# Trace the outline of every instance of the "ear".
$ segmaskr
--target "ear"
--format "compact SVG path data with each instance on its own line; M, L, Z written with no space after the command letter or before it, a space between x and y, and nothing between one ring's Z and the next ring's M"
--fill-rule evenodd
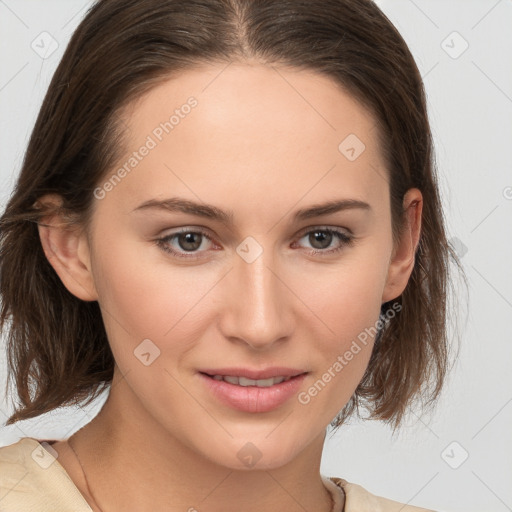
M36 203L38 207L52 212L39 221L38 228L41 242L45 255L66 288L71 293L81 300L88 301L97 300L97 295L91 270L89 245L86 234L79 226L69 223L69 215L67 219L58 209L62 202L62 198L56 194L47 194L39 199Z
M405 193L403 201L403 206L405 218L405 224L403 232L397 245L394 249L391 257L385 286L382 298L382 303L395 299L404 291L408 282L414 266L415 260L415 254L419 241L421 229L422 211L423 202L421 192L415 188L411 188Z

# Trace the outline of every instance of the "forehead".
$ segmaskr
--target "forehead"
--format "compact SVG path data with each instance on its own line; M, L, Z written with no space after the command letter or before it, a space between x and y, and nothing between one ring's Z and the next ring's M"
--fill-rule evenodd
M125 108L122 113L127 130L125 163L131 153L144 145L151 147L122 185L136 198L162 197L178 189L207 199L213 189L224 191L225 200L235 188L252 191L245 199L258 201L271 190L285 190L296 201L307 192L310 200L325 199L325 191L340 187L352 196L368 200L386 185L386 176L378 146L376 122L371 114L330 78L312 71L259 64L238 64L233 63L203 66L181 72L165 81Z

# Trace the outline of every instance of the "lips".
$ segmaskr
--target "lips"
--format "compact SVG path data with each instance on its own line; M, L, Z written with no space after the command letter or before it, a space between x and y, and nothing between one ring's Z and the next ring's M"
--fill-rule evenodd
M211 394L212 398L224 404L244 412L255 413L269 412L282 406L298 393L306 376L309 372L298 369L279 367L274 367L263 370L256 370L245 368L222 368L201 370L198 374L206 388Z

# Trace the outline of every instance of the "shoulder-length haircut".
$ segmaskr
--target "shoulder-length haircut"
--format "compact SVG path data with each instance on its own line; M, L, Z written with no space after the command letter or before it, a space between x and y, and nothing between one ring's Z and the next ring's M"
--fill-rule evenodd
M8 371L19 398L15 413L7 420L7 425L39 415L65 405L89 403L112 381L114 362L97 301L85 302L69 293L45 257L38 233L38 223L51 211L35 203L46 193L59 193L63 201L60 212L71 222L87 227L91 215L94 191L125 151L120 111L127 105L172 76L201 64L242 62L255 59L264 64L310 70L331 78L375 116L379 141L389 178L393 241L398 241L404 222L402 199L408 188L417 187L424 196L422 231L410 280L401 297L382 305L381 313L389 319L379 331L368 368L350 401L331 424L337 427L363 406L371 419L380 419L398 427L407 408L420 397L424 405L431 404L440 392L450 362L447 334L447 292L450 258L461 268L456 254L447 241L433 155L433 146L422 79L407 45L392 23L371 0L100 0L91 7L73 35L50 84L34 127L17 182L0 221L0 328L6 333Z

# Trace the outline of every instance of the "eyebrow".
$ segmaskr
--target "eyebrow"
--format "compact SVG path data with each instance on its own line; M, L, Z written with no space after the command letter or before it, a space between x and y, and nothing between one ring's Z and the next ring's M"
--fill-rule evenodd
M166 199L162 200L152 199L144 202L134 209L133 212L142 210L142 211L154 209L175 212L180 212L214 220L226 225L233 225L234 215L231 210L225 211L213 205L193 201L176 197ZM335 213L341 211L359 209L366 211L371 211L371 206L367 203L363 201L355 199L341 199L339 200L333 200L319 204L315 204L309 207L297 210L293 216L295 222L305 220L316 217Z

